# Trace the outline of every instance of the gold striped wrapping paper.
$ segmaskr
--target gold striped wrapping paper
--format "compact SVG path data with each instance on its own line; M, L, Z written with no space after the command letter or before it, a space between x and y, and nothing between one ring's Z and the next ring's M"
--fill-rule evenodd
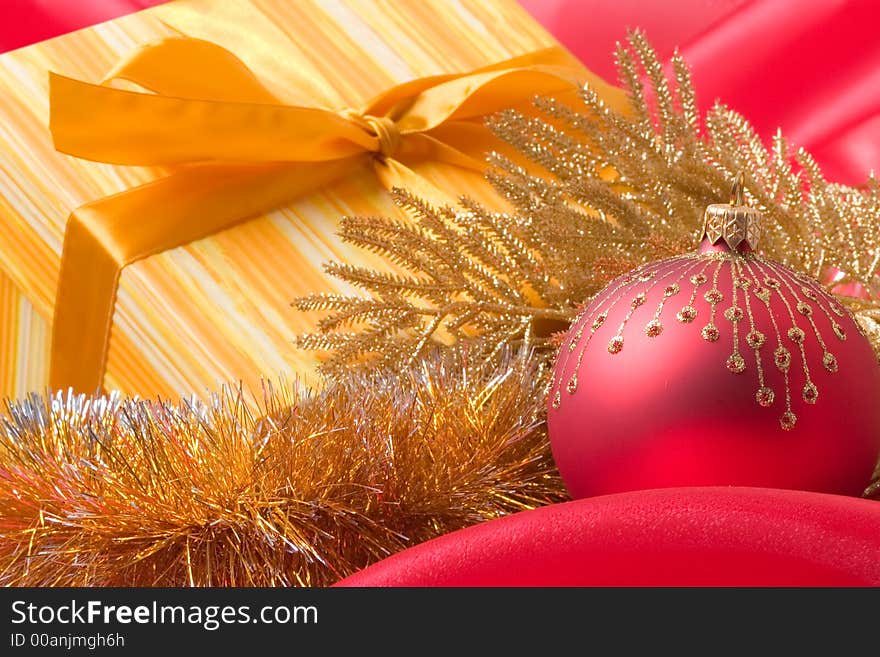
M0 272L0 355L0 390L7 391L12 396L21 397L31 392L42 390L48 377L50 338L49 324L34 308L26 296L21 293L9 277Z
M4 349L0 366L1 394L16 395L45 386L47 327L52 314L64 225L70 209L149 180L162 172L88 162L55 153L48 131L47 70L86 80L100 80L114 64L141 44L180 32L180 17L205 16L185 33L221 44L237 54L288 104L353 108L395 83L427 75L468 70L555 44L512 0L297 1L262 0L231 2L182 0L166 5L0 56L0 143L3 157L0 184L0 268L33 308L31 313L3 311ZM394 214L394 210L372 171L365 170L286 207L203 240L138 262L125 270L120 282L105 387L139 395L175 395L202 392L220 382L241 380L255 389L261 376L310 375L315 365L314 356L294 349L293 337L313 328L314 318L302 315L288 305L294 297L313 291L352 292L324 276L320 264L330 258L372 265L370 256L341 244L333 235L337 220L344 214ZM454 196L465 192L491 205L499 202L478 175L445 166L425 164L416 169L427 181ZM230 12L245 12L248 30L226 28L235 22L212 19ZM278 57L286 58L283 68L293 75L265 74L278 70ZM7 354L9 341L19 345Z

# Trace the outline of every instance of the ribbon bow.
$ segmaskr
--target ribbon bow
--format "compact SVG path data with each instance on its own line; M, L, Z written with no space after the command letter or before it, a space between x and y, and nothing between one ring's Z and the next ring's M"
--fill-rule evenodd
M127 79L152 93L139 93L50 74L50 127L57 150L86 159L121 165L161 165L171 167L170 175L80 207L71 214L66 228L53 324L50 386L92 393L102 385L119 276L127 264L207 236L280 205L371 162L384 184L408 184L418 177L404 164L429 159L480 171L483 165L452 145L469 142L478 126L474 120L524 101L535 95L575 91L575 84L586 79L604 88L612 104L625 102L621 92L593 77L562 49L552 47L467 73L420 78L391 88L360 110L334 110L283 105L236 56L218 45L182 36L142 48L104 80Z

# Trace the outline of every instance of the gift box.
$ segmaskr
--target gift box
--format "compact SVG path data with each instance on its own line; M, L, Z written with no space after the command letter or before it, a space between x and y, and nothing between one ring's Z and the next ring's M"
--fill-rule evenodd
M0 56L0 107L4 175L0 183L0 394L18 395L47 386L91 392L99 387L148 396L204 392L222 382L239 381L253 389L262 377L309 376L319 356L296 349L295 337L314 329L315 320L290 307L292 299L313 292L353 292L323 275L322 263L331 260L381 267L369 254L338 241L334 231L342 215L394 215L387 188L405 184L440 204L466 193L493 208L502 203L482 177L485 153L499 145L482 123L493 112L529 103L534 93L569 97L587 79L610 96L618 92L590 75L512 0L321 2L179 0Z

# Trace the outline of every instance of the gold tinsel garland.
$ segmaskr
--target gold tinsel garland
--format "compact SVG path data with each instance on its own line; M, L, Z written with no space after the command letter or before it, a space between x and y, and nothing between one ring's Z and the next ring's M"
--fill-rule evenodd
M546 375L527 355L503 354L493 366L469 364L465 354L430 355L404 375L360 374L330 384L319 393L296 392L296 386L267 387L258 405L229 388L204 403L196 400L169 402L59 395L9 403L0 436L0 585L153 586L326 585L398 550L474 523L565 499L541 422Z

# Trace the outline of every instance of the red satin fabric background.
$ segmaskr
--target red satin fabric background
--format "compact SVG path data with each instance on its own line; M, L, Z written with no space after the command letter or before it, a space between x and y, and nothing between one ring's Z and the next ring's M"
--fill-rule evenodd
M766 138L780 126L791 141L812 151L830 179L852 184L860 184L871 169L880 169L880 39L875 35L880 9L873 0L605 0L519 0L524 7L592 70L612 81L616 79L612 54L614 43L625 35L626 28L642 27L664 58L670 55L677 44L692 67L697 90L704 109L717 98L744 114ZM0 53L163 2L154 0L3 0L0 27Z
M813 152L829 179L851 184L861 184L870 170L880 169L880 40L876 31L880 6L870 0L648 0L520 0L522 5L592 70L610 80L616 79L610 53L627 28L642 27L665 59L677 45L692 68L697 93L704 109L718 99L745 115L766 139L780 126L790 141Z
M0 53L18 48L150 7L168 0L0 0Z
M876 501L814 493L770 489L726 488L686 488L640 491L574 501L507 516L433 539L392 556L341 581L340 586L880 586L880 512Z

